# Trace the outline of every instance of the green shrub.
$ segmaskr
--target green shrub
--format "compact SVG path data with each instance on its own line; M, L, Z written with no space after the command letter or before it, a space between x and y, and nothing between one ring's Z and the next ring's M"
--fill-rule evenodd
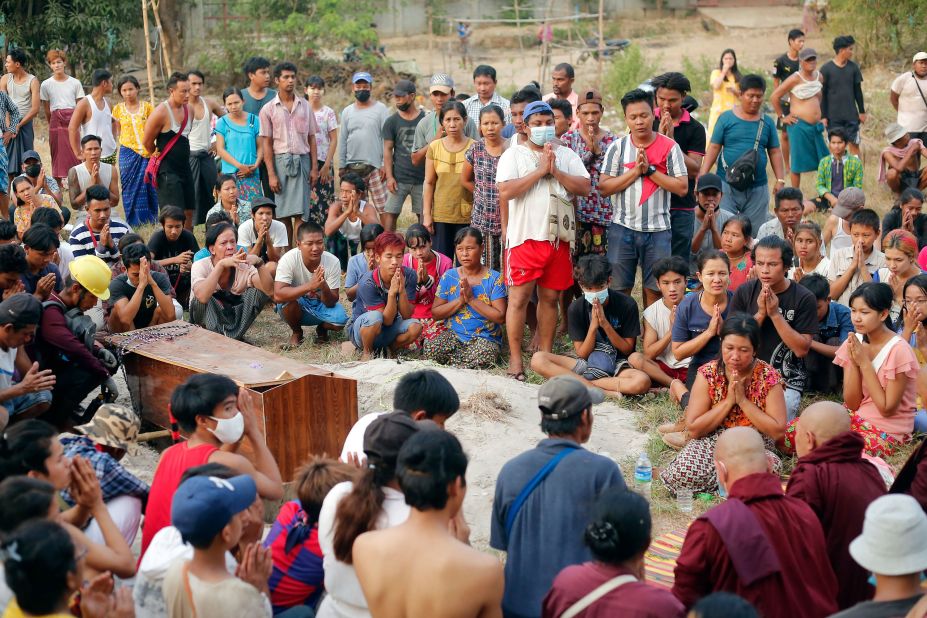
M604 88L605 94L617 103L625 93L637 87L642 83L656 74L657 69L655 64L647 60L639 47L633 44L621 52L617 53L611 57L604 80Z

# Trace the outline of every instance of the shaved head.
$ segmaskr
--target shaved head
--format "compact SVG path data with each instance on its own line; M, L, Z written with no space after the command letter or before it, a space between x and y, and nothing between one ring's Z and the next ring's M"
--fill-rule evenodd
M742 477L752 474L768 472L769 466L762 437L758 431L751 427L734 427L724 431L719 438L715 447L715 458L719 481L729 490L731 485Z
M796 449L800 457L837 436L850 430L850 417L844 406L839 403L831 401L820 401L809 406L800 416L796 427Z

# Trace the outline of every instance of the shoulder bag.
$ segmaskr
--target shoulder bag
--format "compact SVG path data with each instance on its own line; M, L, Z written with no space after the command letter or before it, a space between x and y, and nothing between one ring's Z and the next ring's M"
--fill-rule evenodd
M548 179L549 204L548 209L549 230L548 237L550 242L557 244L561 242L575 243L576 227L576 219L575 210L572 202L562 197L554 190L552 182Z
M560 618L574 618L597 601L614 590L626 584L638 581L633 575L626 574L618 576L605 582L579 600L567 609L564 613L560 615Z
M145 183L157 189L157 176L162 160L171 150L179 138L183 134L188 118L188 107L184 104L184 113L183 120L177 132L167 143L163 151L150 157L143 176ZM167 113L172 114L168 106Z
M924 93L920 87L916 74L912 71L911 73L912 79L919 93L922 100L927 107L927 98Z
M755 141L752 149L742 154L732 165L728 166L724 159L724 152L721 156L722 162L726 169L725 176L725 182L735 189L741 191L745 191L751 188L755 181L759 158L758 153L758 149L763 129L765 125L765 118L761 115Z
M542 483L564 458L580 448L578 445L565 445L560 452L551 459L526 483L510 506L505 521L505 526L506 538L510 537L515 520L517 516L530 494Z

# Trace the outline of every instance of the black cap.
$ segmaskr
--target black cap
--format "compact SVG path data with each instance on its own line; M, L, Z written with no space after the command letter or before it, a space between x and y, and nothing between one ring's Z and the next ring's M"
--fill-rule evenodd
M696 191L699 192L708 189L713 189L718 191L722 191L722 179L716 174L708 173L699 177L697 182Z
M13 324L19 326L34 324L38 324L41 318L42 310L42 303L31 294L23 293L18 293L8 298L0 303L0 324Z
M395 85L393 91L393 96L405 96L416 93L416 86L412 81L403 79L398 81Z
M370 463L383 462L391 466L395 465L399 451L407 439L420 430L439 428L431 421L415 422L408 413L402 412L393 412L380 416L370 424L365 433L363 443L364 451Z
M580 413L594 404L601 403L604 399L604 392L597 388L587 386L571 375L560 375L551 379L540 387L538 394L538 404L543 417L558 420L566 419Z
M276 206L274 201L269 198L265 197L258 197L251 201L251 211L253 215L259 208L264 207L269 207L273 210L275 210Z

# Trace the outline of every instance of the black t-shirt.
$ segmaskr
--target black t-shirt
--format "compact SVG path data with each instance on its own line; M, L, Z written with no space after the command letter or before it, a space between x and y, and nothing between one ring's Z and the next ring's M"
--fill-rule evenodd
M832 618L904 618L908 613L921 598L921 593L909 598L890 601L866 601L833 615Z
M774 60L774 69L773 76L781 82L783 82L793 74L799 71L800 67L800 62L797 58L793 61L787 54L783 54Z
M674 129L673 139L677 143L684 154L695 153L701 155L705 155L707 138L705 128L701 123L684 111L682 117L688 116L688 120L680 122ZM690 173L688 177L688 191L683 197L671 194L671 210L693 210L696 205L694 192L696 175ZM660 116L656 115L653 127L655 131L659 131Z
M173 242L169 242L163 230L158 230L152 234L149 240L148 247L153 259L158 261L176 257L185 251L191 251L195 254L199 249L199 245L193 233L187 230L183 230L177 240ZM175 281L180 271L180 264L171 264L164 266L170 277L171 281Z
M146 288L139 309L134 318L133 323L136 328L143 328L150 325L158 304L150 283ZM109 304L115 305L120 299L125 298L131 299L137 289L129 283L125 273L118 276L111 281L109 286L110 294ZM166 275L156 272L150 273L152 279L166 295L170 295L171 283Z
M420 166L413 165L411 160L415 131L417 126L424 116L424 112L420 110L415 119L410 121L403 118L398 112L388 117L383 126L382 132L383 140L393 141L393 175L397 182L403 184L423 184L425 176L425 168L424 163Z
M894 207L883 217L881 234L883 239L887 233L891 231L902 227L902 215L900 207ZM917 237L919 249L923 249L927 244L927 214L922 213L915 216L913 223L915 236Z
M824 92L822 102L822 116L832 122L854 123L859 121L859 114L865 111L862 105L862 101L857 101L857 96L862 94L858 91L864 78L857 64L851 61L841 68L832 61L828 61L820 70L821 76L824 83Z
M790 388L803 392L807 381L807 376L804 359L796 356L784 343L770 318L763 321L760 332L760 345L756 357L771 364L780 374L785 384ZM817 334L820 326L816 315L816 297L803 286L790 282L788 288L777 295L779 302L779 311L792 329L801 334ZM758 280L749 280L736 290L730 308L730 313L743 312L753 315L758 311L757 299L763 284Z
M640 321L638 308L636 302L630 297L618 291L609 290L609 297L603 308L606 318L621 338L640 337ZM584 341L589 330L592 310L592 305L581 297L572 302L568 309L567 315L569 335L572 341ZM598 344L614 347L608 339L603 330L599 328L596 334L596 340ZM626 356L617 352L618 361L623 360Z

